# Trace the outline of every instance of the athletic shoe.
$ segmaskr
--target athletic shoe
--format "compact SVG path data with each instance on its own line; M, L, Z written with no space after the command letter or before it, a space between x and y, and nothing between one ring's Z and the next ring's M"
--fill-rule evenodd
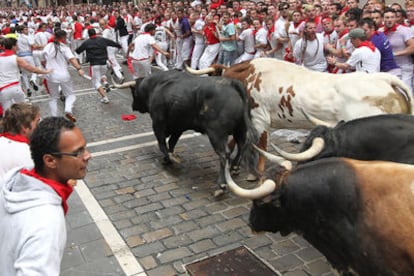
M27 90L27 96L29 99L32 95L32 92L29 90Z
M34 91L38 91L38 87L34 81L33 80L29 80L31 81L29 82L32 87Z
M65 116L68 120L73 122L74 124L77 120L76 117L71 113L65 113Z
M100 99L101 103L108 104L109 103L109 99L106 97L104 97Z

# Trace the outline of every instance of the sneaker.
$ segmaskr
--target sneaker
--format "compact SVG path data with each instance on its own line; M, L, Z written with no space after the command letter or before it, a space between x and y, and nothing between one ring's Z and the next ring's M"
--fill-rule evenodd
M109 99L106 97L104 97L100 99L101 103L108 104L109 103Z
M27 96L29 99L32 95L32 92L29 90L27 90Z
M30 80L29 84L30 82L30 84L34 90L34 91L38 91L38 87L34 81L32 80Z
M74 124L77 120L76 117L71 113L65 113L66 120L67 118L68 120L73 122Z

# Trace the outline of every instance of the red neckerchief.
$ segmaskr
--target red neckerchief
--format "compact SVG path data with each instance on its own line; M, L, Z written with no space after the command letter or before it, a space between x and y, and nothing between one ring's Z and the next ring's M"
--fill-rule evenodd
M296 30L303 21L302 20L297 23L293 22L293 25Z
M97 38L97 37L96 33L95 35L90 36L91 39Z
M267 38L270 42L271 39L272 32L273 34L275 30L275 26L273 23L273 25L269 31L268 30Z
M362 41L358 47L356 48L365 47L363 46L367 47L373 51L371 52L375 52L375 48L374 44L370 41Z
M410 26L410 27L414 25L414 20L408 22L408 26Z
M52 188L61 198L62 200L62 205L64 212L65 216L66 214L68 209L67 200L73 191L73 189L70 185L61 183L58 182L50 179L45 178L36 173L34 169L30 170L30 171L26 169L22 169L20 172L23 174L30 176L37 179L41 181Z
M388 27L384 26L384 34L388 35L390 31L391 32L395 32L397 29L399 25L400 24L395 24L390 28L386 28Z
M253 30L252 34L253 32L253 36L255 36L258 31L264 27L260 27L258 30L254 29Z
M324 31L324 34L323 32L324 36L330 36L333 32L335 30L332 30L329 32Z
M344 29L339 35L339 39L343 38L345 35L349 33L349 30L348 29Z
M0 133L0 137L4 137L10 140L12 140L16 142L20 142L24 143L29 144L29 139L26 137L22 135L17 134L13 134L6 132L1 134Z
M5 49L3 53L0 53L0 57L2 57L11 56L16 54L15 51L7 49Z

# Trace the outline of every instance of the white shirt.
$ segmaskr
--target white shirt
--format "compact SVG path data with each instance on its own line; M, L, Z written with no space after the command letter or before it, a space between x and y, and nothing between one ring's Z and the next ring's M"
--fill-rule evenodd
M14 141L5 137L0 137L0 151L3 157L0 160L0 180L4 177L7 172L12 169L18 167L24 167L30 169L34 167L33 161L31 157L29 145L23 142Z
M152 45L156 43L154 37L149 34L140 34L134 41L134 50L130 56L134 59L138 60L147 59L152 55Z
M194 37L195 44L204 44L205 42L203 34L193 33ZM194 24L194 29L197 31L202 31L204 27L204 19L203 21L200 17Z
M243 32L239 35L239 39L243 41L244 45L244 52L251 54L254 54L255 52L254 46L255 44L255 39L253 35L253 30L252 28L248 28L248 29L241 31Z
M293 50L293 54L297 63L303 65L309 69L316 71L325 72L327 69L327 63L326 59L324 55L324 45L323 43L324 39L322 33L316 33L316 39L311 41L307 40L306 41L302 38L297 41Z
M350 65L352 67L356 69L356 71L360 71L369 73L378 72L380 71L380 65L381 55L378 49L376 47L374 52L369 48L364 46L355 49L346 63Z
M74 57L73 53L67 45L62 43L56 44L52 42L48 44L44 49L43 54L46 61L46 69L52 68L54 70L45 77L52 82L68 82L71 78L68 69L68 61ZM57 49L57 54L55 53Z

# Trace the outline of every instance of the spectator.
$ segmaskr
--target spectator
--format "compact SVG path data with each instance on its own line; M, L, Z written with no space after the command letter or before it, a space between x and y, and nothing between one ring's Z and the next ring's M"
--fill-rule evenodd
M414 54L414 34L409 27L403 26L397 23L396 13L393 9L387 8L384 14L384 25L383 32L387 37L392 47L394 54L396 63L401 69L402 80L406 83L406 85L412 89L413 76L413 72L414 68L413 61L411 55Z
M401 78L401 70L395 61L391 45L386 36L381 32L377 32L377 28L374 21L370 18L365 18L367 19L362 19L359 23L360 28L364 29L364 30L367 35L368 40L371 41L380 52L381 53L380 72L387 72L400 78Z
M351 42L355 48L350 57L345 63L338 63L335 57L327 57L328 63L341 69L346 70L350 68L355 68L356 71L369 73L380 72L380 63L381 55L378 49L374 45L373 43L367 40L367 36L364 30L360 28L355 28L349 32L349 37L351 40Z
M312 21L307 21L304 28L303 37L296 42L293 53L294 58L296 63L304 66L314 71L327 72L327 64L324 53L324 41L323 34L316 32L316 23Z
M0 180L2 180L8 171L16 167L23 167L31 169L35 166L30 155L29 140L30 136L40 121L39 107L28 103L19 103L17 104L13 104L5 113L3 119L3 132L0 136L0 150L3 156L0 160Z
M236 58L236 52L237 48L236 41L236 30L234 25L230 18L230 14L228 12L224 12L222 18L223 24L218 25L219 30L221 29L220 36L219 34L219 39L221 43L222 49L221 54L220 52L218 63L227 66L233 65Z
M65 216L68 209L67 200L74 189L67 183L71 179L81 179L85 177L87 164L91 156L86 147L86 142L80 130L72 122L60 117L50 117L43 120L32 134L30 141L30 147L32 158L34 162L34 169L30 170L18 168L9 172L1 185L0 198L0 249L3 255L0 259L0 275L47 275L51 276L60 274L60 265L66 242L66 229Z

